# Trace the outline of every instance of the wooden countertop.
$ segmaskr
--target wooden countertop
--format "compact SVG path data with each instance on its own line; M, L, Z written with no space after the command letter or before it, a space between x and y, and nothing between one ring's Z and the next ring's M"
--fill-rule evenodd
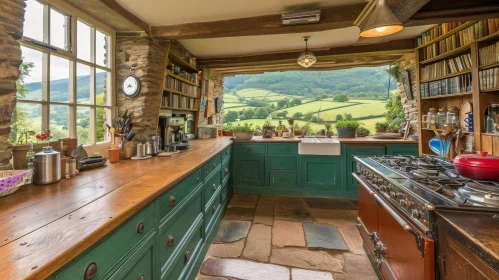
M455 239L480 257L485 262L494 269L499 272L499 212L472 212L443 210L436 211L438 218L443 220L448 228L447 232Z
M380 139L374 138L370 136L366 137L346 138L339 138L334 135L333 139L336 139L342 143L347 144L371 144L369 143L378 144L417 144L418 142L413 140L393 139ZM261 143L271 143L275 142L286 143L299 143L301 138L296 137L286 138L280 137L264 138L261 136L255 136L249 140L240 140L234 139L234 142L247 143L254 143L252 142Z
M137 161L127 160L100 168L83 172L74 179L64 179L59 183L42 186L28 185L13 194L0 199L0 279L42 279L49 276L69 261L73 259L149 203L187 176L232 143L231 137L220 137L215 139L199 140L191 141L191 148L171 157L154 157L150 159Z

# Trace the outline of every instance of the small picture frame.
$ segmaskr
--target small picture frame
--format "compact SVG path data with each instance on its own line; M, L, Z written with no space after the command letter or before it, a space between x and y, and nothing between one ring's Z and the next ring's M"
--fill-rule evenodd
M208 79L204 79L204 94L207 95L208 95L209 91L209 81Z
M412 89L410 78L410 74L408 70L406 70L401 72L401 82L404 88L405 93L408 100L413 100L414 98L413 94Z
M200 108L200 112L204 112L206 108L207 100L207 99L205 95L201 95Z

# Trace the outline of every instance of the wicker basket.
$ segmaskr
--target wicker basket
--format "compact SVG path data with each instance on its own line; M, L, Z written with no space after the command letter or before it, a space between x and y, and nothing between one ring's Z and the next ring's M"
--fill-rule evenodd
M22 185L29 184L32 182L32 178L33 172L32 170L9 170L5 171L0 171L0 197L8 195L13 193L17 191Z

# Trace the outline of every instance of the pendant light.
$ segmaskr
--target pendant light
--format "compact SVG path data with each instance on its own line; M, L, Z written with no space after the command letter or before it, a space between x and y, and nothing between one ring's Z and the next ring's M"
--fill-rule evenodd
M308 51L308 40L311 38L308 36L306 36L302 38L305 42L306 44L306 48L304 52L300 54L300 55L297 60L297 63L301 66L305 68L307 68L313 65L317 60L315 56L312 52Z
M390 35L398 32L402 30L403 26L396 16L395 16L386 3L386 0L377 0L377 5L361 24L359 27L361 31L360 36L363 37L378 37Z

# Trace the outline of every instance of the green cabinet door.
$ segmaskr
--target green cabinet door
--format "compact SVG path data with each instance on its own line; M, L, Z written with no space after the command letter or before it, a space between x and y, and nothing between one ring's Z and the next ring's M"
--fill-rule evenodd
M235 166L234 175L235 173L235 186L238 187L244 186L261 187L265 187L265 155L257 155L239 156L239 155L234 158Z
M389 155L407 155L418 156L418 145L416 144L388 144L386 148L386 154Z
M301 187L303 188L318 189L330 191L336 191L341 189L341 156L300 156L301 178Z
M357 172L356 163L354 156L365 157L385 154L385 146L350 146L342 145L342 154L346 155L346 186L347 198L354 200L357 200L358 190L358 184L357 180L353 178L352 173Z

